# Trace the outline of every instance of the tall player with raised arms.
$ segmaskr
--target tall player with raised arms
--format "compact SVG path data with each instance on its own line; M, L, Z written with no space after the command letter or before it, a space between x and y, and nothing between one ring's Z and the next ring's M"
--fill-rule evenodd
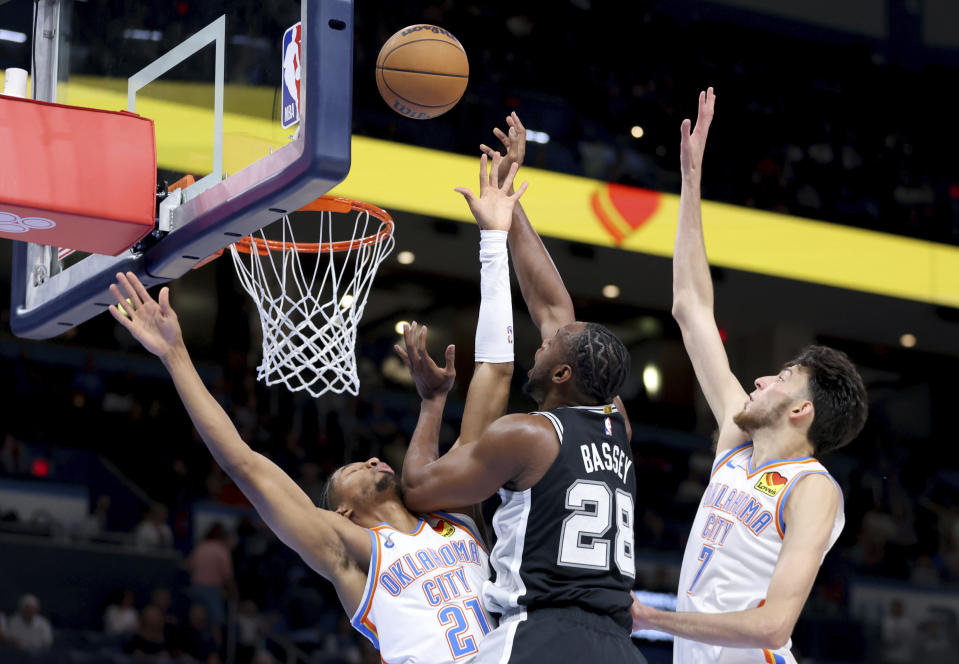
M488 214L513 216L509 242L515 269L526 303L542 338L526 388L540 409L536 413L507 415L494 422L486 432L439 457L437 439L452 365L448 357L445 371L436 366L425 351L425 328L414 327L406 331L406 359L422 399L420 417L403 468L404 498L412 509L429 510L446 503L475 503L498 493L502 501L492 521L498 538L490 559L497 577L483 589L487 608L501 615L499 626L482 642L476 664L535 662L640 662L644 660L629 638L629 593L635 576L633 523L636 483L631 460L629 425L616 394L629 374L629 355L620 340L600 324L576 322L572 303L560 276L518 202L511 200L491 210L466 189L460 189L481 226L491 224ZM526 137L516 114L509 117L509 134L497 133L508 149L499 171L522 160ZM491 156L495 166L499 155L484 146L482 170Z
M392 468L375 458L338 468L327 485L324 509L318 508L287 474L241 439L233 423L205 387L190 358L165 286L155 301L133 273L117 274L118 284L110 287L126 314L111 305L110 312L144 347L162 360L193 423L220 467L232 478L273 532L313 569L333 583L343 607L355 627L369 638L389 663L445 664L471 661L485 635L496 625L482 604L481 591L489 576L488 555L469 508L452 508L448 512L412 513L402 503L399 482ZM500 226L480 224L481 289L483 296L477 328L477 362L469 388L461 428L461 440L475 440L506 408L512 371L512 336L504 332L512 323L506 238L510 217ZM518 199L522 192L508 194L516 168L510 170L502 187L484 187L482 201ZM447 509L451 503L433 509Z
M789 649L792 630L811 589L822 560L839 535L844 523L841 489L813 455L821 455L849 443L863 427L867 413L865 388L856 369L843 353L823 346L809 346L774 375L756 378L754 391L747 394L731 371L713 314L713 291L702 231L700 188L703 152L716 101L712 88L700 94L696 128L690 133L690 120L683 121L681 151L682 187L673 262L674 286L673 311L698 380L720 428L711 480L697 512L683 558L676 612L662 612L634 602L634 627L658 629L675 634L674 663L687 664L765 662L771 664L796 663Z

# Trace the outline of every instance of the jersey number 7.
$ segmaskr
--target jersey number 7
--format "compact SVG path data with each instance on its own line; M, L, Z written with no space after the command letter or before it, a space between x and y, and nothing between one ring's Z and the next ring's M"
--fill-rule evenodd
M573 511L564 520L561 535L557 563L563 566L605 570L610 568L610 540L604 538L613 521L614 495L606 483L589 480L577 480L566 491L566 509ZM616 532L614 545L616 565L621 574L631 578L635 577L633 519L634 505L632 495L617 488L615 492L615 510Z

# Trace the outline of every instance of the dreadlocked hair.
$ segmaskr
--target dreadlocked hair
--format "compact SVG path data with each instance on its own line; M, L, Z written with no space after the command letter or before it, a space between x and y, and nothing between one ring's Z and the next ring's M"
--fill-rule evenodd
M602 325L595 323L585 323L584 327L577 337L571 341L568 362L573 367L575 384L578 390L583 396L600 404L610 403L618 393L630 373L630 357L625 346L612 332Z
M845 353L825 346L811 345L804 348L796 358L785 366L799 365L808 372L810 398L814 408L814 417L807 435L814 448L816 456L821 456L846 445L854 439L864 427L868 410L865 386L858 371Z

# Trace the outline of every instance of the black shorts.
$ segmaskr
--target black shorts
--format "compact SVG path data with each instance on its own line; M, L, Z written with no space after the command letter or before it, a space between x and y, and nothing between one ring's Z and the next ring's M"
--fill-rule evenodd
M645 659L632 641L628 630L611 618L574 607L532 609L525 613L525 619L520 615L501 620L499 627L484 638L473 664L528 664L579 662L588 662L592 664L621 663L645 664Z

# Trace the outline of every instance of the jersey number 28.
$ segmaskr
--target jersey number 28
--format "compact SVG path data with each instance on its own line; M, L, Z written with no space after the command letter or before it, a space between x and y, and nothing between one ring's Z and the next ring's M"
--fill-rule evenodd
M610 542L606 536L615 517L616 534L614 544L615 562L621 574L631 578L635 577L633 518L634 508L633 496L619 489L614 492L603 482L588 480L577 480L567 489L565 508L573 512L564 519L557 561L559 565L591 569L610 570Z

